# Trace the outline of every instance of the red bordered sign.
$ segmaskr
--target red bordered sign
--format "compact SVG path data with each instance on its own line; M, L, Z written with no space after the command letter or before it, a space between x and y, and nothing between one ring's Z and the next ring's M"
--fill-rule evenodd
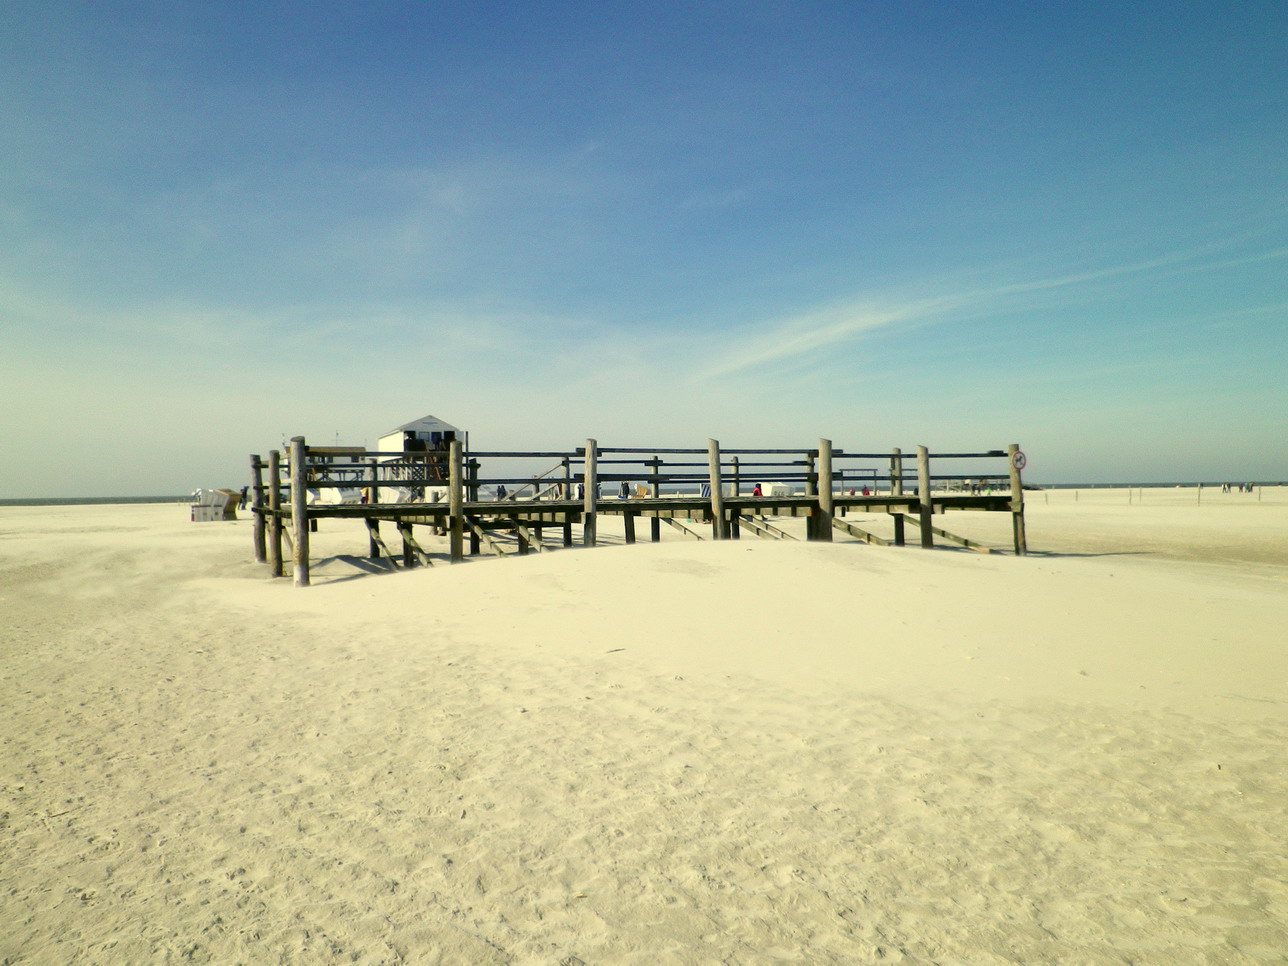
M1012 466L1017 470L1023 470L1027 463L1027 458L1023 452L1018 450L1012 455L1011 460Z

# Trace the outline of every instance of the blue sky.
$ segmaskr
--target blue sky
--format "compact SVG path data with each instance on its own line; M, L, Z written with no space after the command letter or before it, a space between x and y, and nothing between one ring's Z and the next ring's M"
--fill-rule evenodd
M1021 443L1034 481L1288 479L1288 7L1281 3L557 2L4 2L0 11L0 301L5 449L0 497L153 494L244 483L246 459L291 435L372 445L384 430L431 412L467 428L482 449L572 448L592 435L606 445L806 446L824 435L849 450L988 449Z

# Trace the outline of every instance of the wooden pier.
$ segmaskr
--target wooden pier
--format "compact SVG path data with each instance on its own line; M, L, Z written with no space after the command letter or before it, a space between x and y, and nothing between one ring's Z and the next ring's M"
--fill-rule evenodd
M868 543L902 545L909 526L924 549L935 546L935 538L985 553L989 549L934 525L934 517L957 511L1010 512L1015 554L1026 553L1021 454L1017 446L983 452L931 454L926 447L880 453L847 452L826 439L804 449L722 449L714 439L704 448L603 447L594 439L568 452L467 452L459 440L431 452L374 452L352 447L310 447L303 437L294 437L288 451L250 456L255 559L270 565L274 576L284 576L283 541L290 543L294 584L309 585L309 533L321 519L362 519L367 525L370 556L404 568L433 563L414 535L417 526L447 535L451 562L488 550L500 554L496 531L515 535L520 553L548 550L547 531L557 531L557 546L574 546L574 525L580 525L583 545L595 546L599 515L621 515L626 544L636 542L639 524L648 522L650 540L658 541L664 523L698 539L791 538L772 521L782 517L806 517L806 539L829 541L837 530ZM878 537L844 518L849 513L888 514L893 520L893 538ZM381 523L393 524L402 539L400 554L391 553L380 530ZM516 464L530 468L525 474L481 476L481 469ZM932 474L931 469L964 464L973 472ZM545 472L530 472L532 465L553 460ZM484 488L499 495L483 498Z

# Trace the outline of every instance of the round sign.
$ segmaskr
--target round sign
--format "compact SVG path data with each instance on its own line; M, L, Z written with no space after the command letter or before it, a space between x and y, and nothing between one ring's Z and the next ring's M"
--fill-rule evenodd
M1017 470L1022 470L1026 465L1026 457L1023 452L1017 450L1012 456L1011 460L1013 467Z

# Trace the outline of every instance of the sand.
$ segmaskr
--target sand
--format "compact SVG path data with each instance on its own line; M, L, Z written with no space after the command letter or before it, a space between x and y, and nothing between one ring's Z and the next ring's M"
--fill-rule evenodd
M190 524L181 505L0 509L0 963L285 963L600 964L922 963L1229 964L1283 962L1288 938L1288 496L1152 491L1030 494L1030 557L745 539L576 550L371 576L349 555L366 547L359 529L323 522L314 587L299 591L251 561L249 522ZM1001 547L1010 539L1005 517L961 514L936 523Z

